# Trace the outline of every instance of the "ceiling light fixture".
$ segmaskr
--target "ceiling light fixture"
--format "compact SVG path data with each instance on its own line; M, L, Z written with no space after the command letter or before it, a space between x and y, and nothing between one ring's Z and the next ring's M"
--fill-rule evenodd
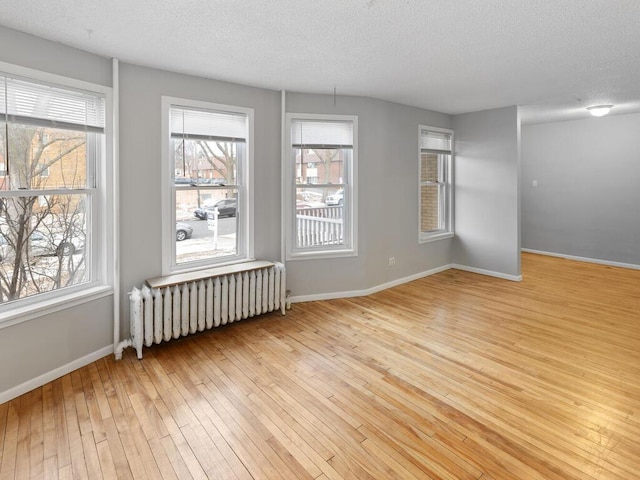
M613 105L598 105L594 106L587 107L587 109L591 114L592 115L596 117L601 117L609 113L610 111L613 107Z

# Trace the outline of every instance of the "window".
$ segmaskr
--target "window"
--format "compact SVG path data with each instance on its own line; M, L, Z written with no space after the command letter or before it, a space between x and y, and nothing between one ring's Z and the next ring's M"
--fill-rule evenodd
M163 126L166 140L164 156L163 182L164 207L163 262L163 274L252 259L253 253L252 228L252 191L250 177L252 161L251 140L253 117L252 109L163 97Z
M288 142L291 148L290 154L286 156L283 170L286 176L285 184L287 195L287 259L314 258L332 256L353 256L357 254L356 190L355 186L357 159L357 117L352 116L287 114Z
M451 184L453 131L439 128L420 126L419 192L420 208L419 207L420 242L424 242L452 236L452 182Z
M111 166L107 164L106 122L109 89L16 67L4 65L11 73L0 73L0 313L6 313L18 303L24 306L59 297L64 293L82 292L91 287L106 283L106 220L108 213L106 183Z

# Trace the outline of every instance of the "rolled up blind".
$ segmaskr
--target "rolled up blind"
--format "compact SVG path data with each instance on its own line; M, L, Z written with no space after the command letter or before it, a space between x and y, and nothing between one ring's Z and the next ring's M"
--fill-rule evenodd
M29 124L54 128L89 130L95 132L104 133L105 125L105 100L103 96L90 92L29 81L4 75L0 84L0 113L10 122Z
M291 125L291 131L292 145L297 148L352 148L353 144L353 122L349 121L317 120L303 120L293 119Z
M173 106L170 110L170 129L172 138L183 138L199 140L229 141L244 142L248 136L247 119L247 115L233 112L198 110L183 107Z
M421 151L451 152L452 148L451 141L452 135L449 133L436 132L427 130L422 130L421 135Z

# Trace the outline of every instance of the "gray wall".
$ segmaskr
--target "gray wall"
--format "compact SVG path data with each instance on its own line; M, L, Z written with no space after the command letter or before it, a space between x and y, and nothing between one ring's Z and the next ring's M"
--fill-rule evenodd
M0 25L0 60L8 63L98 84L108 86L112 86L111 60L53 42L4 27Z
M165 95L249 107L255 110L255 255L259 258L280 259L281 223L280 93L276 92L124 64L120 64L120 191L121 331L124 338L128 333L128 291L148 278L161 274L161 123L161 96ZM294 295L309 295L365 289L452 263L451 239L418 245L418 186L417 182L418 124L450 128L452 119L447 115L362 97L338 97L334 108L332 96L288 94L288 111L300 113L335 113L359 115L359 256L354 258L323 260L300 260L288 262L288 283ZM12 365L11 369L3 368L0 377L0 393L112 344L113 322L112 298L107 297L0 330L0 365ZM0 60L99 84L111 85L111 60L0 27ZM387 264L390 256L396 257L396 266L390 269Z
M0 395L8 390L107 347L113 344L113 297L109 296L42 317L0 329Z
M453 128L455 132L455 236L453 244L453 260L455 264L511 277L520 277L520 198L519 191L520 147L520 123L517 106L453 116Z
M525 125L522 134L522 231L524 248L601 260L640 265L640 114L633 114L554 123ZM532 187L533 180L537 180L538 186Z
M140 286L145 279L162 275L161 150L161 99L163 95L253 108L254 112L255 246L256 259L279 259L280 252L280 92L249 87L125 64L120 64L120 202L122 335L128 334L128 293L134 285Z
M363 97L338 96L335 107L333 96L287 93L287 112L296 113L348 114L358 116L359 151L358 156L358 206L359 208L358 257L320 260L295 260L287 262L287 282L293 296L297 296L366 289L451 263L451 240L444 240L418 245L418 124L450 128L450 116L421 109ZM388 258L395 256L397 266L388 268Z
M0 329L0 393L113 344L113 319L112 296L95 301L63 310L19 324ZM104 85L111 85L111 64L109 60L12 30L0 26L0 60L22 66Z

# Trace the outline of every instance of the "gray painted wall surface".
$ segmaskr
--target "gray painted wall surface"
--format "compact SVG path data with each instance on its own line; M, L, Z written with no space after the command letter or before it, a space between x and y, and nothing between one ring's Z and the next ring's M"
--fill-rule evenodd
M107 86L112 86L111 60L60 44L4 27L0 25L0 60L8 63L89 82Z
M120 64L120 203L122 332L128 332L128 293L134 285L140 286L145 279L162 275L161 160L162 133L161 128L161 96L169 96L253 108L254 112L255 246L255 257L263 259L280 259L280 92L249 87L125 64Z
M255 114L255 254L257 258L279 259L281 248L281 206L280 92L249 87L135 66L122 63L120 67L120 194L121 326L122 338L128 335L128 290L161 273L161 96L165 95L254 108ZM418 245L418 198L418 124L449 127L452 119L447 115L362 97L339 97L335 108L332 96L289 94L288 111L302 113L335 113L359 115L359 256L355 258L288 262L288 284L295 296L365 289L451 263L451 240ZM0 388L2 392L112 344L113 318L111 296L102 299L0 330L0 365L16 365L0 373ZM111 85L110 60L0 27L0 42L11 47L0 51L0 60L87 81ZM389 256L396 256L396 268L387 267Z
M0 393L112 344L113 340L113 320L112 297L108 297L19 324L0 329ZM111 85L110 60L96 56L9 29L0 26L0 60L30 68L104 85Z
M510 107L453 116L453 128L455 132L455 226L456 236L453 243L453 262L457 264L512 276L520 276L519 191L520 145L518 108Z
M402 278L451 263L451 240L443 240L426 244L418 244L418 159L419 151L418 124L450 128L450 116L421 109L363 97L338 97L334 107L333 96L287 93L287 111L293 113L311 113L357 115L359 139L358 166L358 206L359 224L357 257L322 260L295 260L287 262L287 283L294 296L367 289L397 279ZM395 256L396 267L388 268L388 258Z
M113 342L113 300L111 295L103 298L9 327L0 330L0 394L10 389L97 351L103 348L111 346Z
M522 197L523 207L522 216L523 248L609 261L640 265L640 114L633 114L554 123L525 125L522 134ZM538 186L532 187L533 180L537 180Z

